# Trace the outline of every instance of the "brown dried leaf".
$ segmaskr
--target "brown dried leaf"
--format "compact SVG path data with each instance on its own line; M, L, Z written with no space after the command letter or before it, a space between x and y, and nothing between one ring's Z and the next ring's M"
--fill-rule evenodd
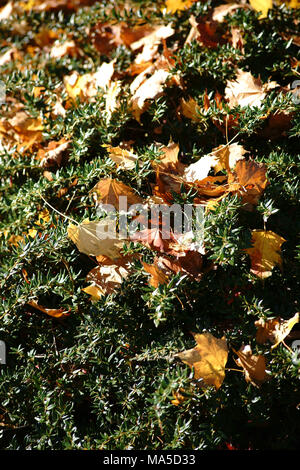
M51 141L45 149L38 149L37 157L40 161L40 166L44 168L49 168L53 166L61 166L62 160L66 155L66 152L69 146L71 141L63 138L58 141Z
M102 295L106 294L110 294L114 292L121 284L123 280L128 276L129 272L125 267L119 266L115 264L111 264L109 265L97 266L91 270L87 276L86 281L92 283L91 285L83 289L83 291L89 294L94 298L99 299Z
M127 206L142 203L143 199L139 195L134 192L132 188L119 181L115 179L109 178L104 178L99 181L91 191L97 204L110 204L114 206L118 211L119 207L119 196L127 196Z
M147 35L146 35L137 41L133 42L130 46L133 51L143 48L141 52L137 56L134 62L137 64L141 64L151 62L154 58L162 41L162 39L166 39L174 34L175 31L170 24L166 26L164 25L155 27L154 31Z
M243 368L245 376L246 381L251 383L255 386L259 386L270 378L266 372L266 361L264 356L260 355L253 355L250 345L246 345L241 347L239 351L232 350L238 355L238 359L234 359L237 365Z
M151 275L150 279L149 280L149 285L155 288L162 284L167 284L168 280L168 276L155 264L150 265L150 264L143 262L142 263L145 271Z
M290 332L295 324L299 322L299 313L296 313L293 317L288 320L285 320L279 317L273 319L267 320L262 319L255 321L255 325L257 329L256 339L259 344L263 344L268 340L273 344L272 349L278 346L285 338Z
M196 251L189 250L184 253L177 252L178 258L172 259L165 257L159 257L157 261L158 266L163 268L167 273L172 273L176 274L179 272L186 274L191 277L197 281L201 281L203 274L203 258L202 254ZM169 250L174 256L176 253L176 244L170 244Z
M254 161L238 160L233 173L230 173L228 177L229 189L231 192L240 194L244 202L255 206L258 203L259 199L268 183L266 174L267 168L265 164L257 163Z

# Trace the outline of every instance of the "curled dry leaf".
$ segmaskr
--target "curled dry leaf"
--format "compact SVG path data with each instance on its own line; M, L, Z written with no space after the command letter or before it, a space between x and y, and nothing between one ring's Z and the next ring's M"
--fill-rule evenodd
M169 283L168 282L168 277L164 272L164 271L159 268L155 263L151 265L147 263L143 262L142 263L143 267L145 271L151 275L150 279L149 280L149 285L155 288L156 288L160 285Z
M38 149L37 157L40 161L40 166L44 168L49 168L55 166L60 166L62 162L62 159L66 156L66 152L70 144L70 140L65 140L67 139L63 138L58 141L51 141L45 149Z
M91 270L87 276L86 281L91 283L91 285L83 289L83 291L91 295L95 299L99 300L100 297L105 294L110 294L114 292L121 284L123 280L128 276L129 272L126 268L115 264L108 265L98 266Z
M198 24L196 19L194 15L191 15L189 18L189 23L191 24L191 28L189 33L184 44L185 45L189 44L193 41L198 39L199 37Z
M269 377L266 371L266 361L264 356L260 355L253 355L250 345L246 345L241 347L239 351L235 351L235 349L232 350L237 354L238 358L234 359L236 363L239 367L242 367L244 372L246 381L251 383L256 386L260 385L269 379Z
M282 237L271 231L259 230L252 230L252 241L253 247L244 250L250 255L251 263L251 272L262 279L266 278L272 275L272 270L275 265L281 266L282 262L281 256L279 252L281 246L286 240Z
M11 108L10 112L0 120L0 135L2 144L7 145L9 147L16 145L18 150L22 149L26 151L42 141L42 136L43 126L41 118L31 118L23 109L23 105L20 103L14 103Z
M199 334L193 334L193 335L197 344L193 349L187 350L176 354L181 360L192 368L194 368L194 379L203 379L203 385L212 385L216 387L216 389L220 388L225 378L225 367L228 356L228 349L225 337L218 339L209 333Z
M240 195L245 203L252 205L256 205L258 203L259 199L268 183L267 176L266 177L267 168L265 164L258 163L254 161L240 160L237 161L234 172L229 174L228 180L229 186L229 190Z
M254 78L250 72L245 72L239 69L238 68L236 80L231 81L227 81L227 85L225 91L225 97L228 101L229 107L232 108L238 105L242 107L248 106L253 107L259 107L266 96L267 92L277 86L277 82L269 82L263 85L260 78Z
M162 39L166 39L174 34L175 31L170 24L166 26L165 25L157 26L154 31L147 35L146 35L137 41L133 42L130 46L133 51L143 48L141 52L137 56L135 60L135 64L140 64L144 63L151 62L156 54L161 43Z
M118 97L120 93L121 89L121 82L119 81L112 81L108 88L108 89L104 96L105 100L105 109L107 116L108 120L110 120L113 112L118 108Z
M296 313L293 317L288 320L283 319L278 317L273 319L267 320L262 319L255 321L255 325L257 329L256 339L259 344L263 344L268 340L273 344L272 349L278 346L285 338L290 332L295 324L299 322L299 313Z
M231 27L231 42L232 46L236 49L239 49L244 55L244 47L243 34L241 30L239 28Z
M151 66L145 70L135 78L130 87L130 90L132 94L131 107L133 115L137 121L140 121L140 117L147 107L146 101L150 99L155 99L162 95L164 86L169 76L169 71L162 68L155 70L155 66Z
M36 301L32 300L30 301L28 301L27 304L44 313L45 313L50 316L56 318L63 318L70 315L69 311L65 311L63 308L57 309L52 309L46 308L38 304Z

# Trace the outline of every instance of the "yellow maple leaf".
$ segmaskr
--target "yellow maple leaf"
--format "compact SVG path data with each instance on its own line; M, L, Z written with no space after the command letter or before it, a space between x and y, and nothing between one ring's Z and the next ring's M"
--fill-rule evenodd
M268 339L272 344L272 349L278 346L285 338L290 332L294 325L299 322L299 313L296 313L293 317L288 320L285 320L281 318L277 318L266 320L261 319L255 322L257 329L256 339L259 344L264 344Z
M176 11L180 11L191 7L193 3L194 3L198 0L166 0L165 5L165 7L168 13L175 13Z
M209 385L214 385L218 389L222 384L225 377L225 367L228 356L228 352L227 343L225 337L218 339L209 333L199 334L193 334L197 344L193 349L187 350L176 354L181 360L192 368L194 368L194 379L202 379L204 384Z
M251 260L251 272L262 279L271 276L273 267L277 265L281 266L282 262L281 256L279 252L281 246L286 240L282 237L271 231L259 230L252 230L252 239L253 247L245 250L250 256Z
M266 18L268 13L268 10L273 8L273 1L271 0L250 0L250 3L254 10L262 12L259 18Z

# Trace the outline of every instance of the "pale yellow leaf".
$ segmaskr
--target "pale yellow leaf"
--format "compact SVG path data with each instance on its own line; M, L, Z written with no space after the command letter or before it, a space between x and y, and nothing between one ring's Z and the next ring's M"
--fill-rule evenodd
M237 72L237 76L235 80L231 81L227 81L227 85L225 89L225 97L228 101L229 107L232 108L235 106L239 105L242 107L248 106L253 107L260 107L268 91L276 87L277 83L273 81L262 85L260 78L254 78L250 72L245 72L239 69Z
M117 235L113 232L110 233L110 223L105 219L98 221L90 221L86 219L79 225L75 225L70 223L67 230L69 238L75 243L79 251L90 256L94 256L105 255L112 259L117 259L121 256L120 251L123 246L123 241L117 237ZM102 238L105 232L109 238Z
M113 147L109 145L103 145L103 147L106 147L109 155L109 158L115 162L118 166L118 167L126 170L130 170L134 168L135 168L137 160L138 160L138 156L133 153L132 151L118 147Z
M139 121L142 113L146 110L147 106L146 101L152 99L158 98L163 93L163 89L166 82L169 76L169 72L167 70L161 69L156 70L149 78L147 78L148 74L152 68L149 68L137 76L135 80L131 84L130 88L132 95L131 104L132 112L135 118Z

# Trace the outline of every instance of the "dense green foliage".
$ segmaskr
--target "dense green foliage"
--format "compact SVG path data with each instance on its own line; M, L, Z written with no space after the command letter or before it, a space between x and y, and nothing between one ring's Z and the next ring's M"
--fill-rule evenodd
M68 221L49 208L51 219L35 238L27 237L24 242L12 247L3 234L0 239L0 288L2 303L0 314L0 338L7 344L7 364L0 366L0 426L1 448L7 449L226 449L229 442L237 449L294 449L299 445L300 425L300 360L282 345L271 351L269 345L256 345L254 320L276 316L289 319L300 308L300 250L299 233L300 209L299 158L297 151L300 123L298 109L290 94L273 90L259 108L235 109L238 123L229 133L229 140L238 134L237 140L257 161L266 163L270 182L254 212L245 212L237 196L228 196L206 218L207 263L212 259L217 267L198 282L177 275L169 283L156 289L149 286L141 264L137 260L134 273L122 283L120 290L93 303L83 290L86 275L95 265L94 260L79 252L66 233ZM45 200L62 213L80 222L85 218L95 219L96 215L89 191L102 176L117 177L144 196L149 194L149 182L155 180L151 162L156 153L154 142L168 143L171 138L180 144L180 159L188 164L227 141L215 122L222 119L222 111L213 105L207 112L203 107L204 92L212 99L217 89L223 95L227 79L235 78L235 66L261 76L262 81L275 80L284 88L300 76L291 65L291 59L297 57L298 47L287 38L295 33L297 12L284 6L272 9L263 21L251 10L238 10L221 25L225 29L237 24L244 36L244 54L227 44L211 49L194 42L184 45L190 26L189 15L204 15L222 2L210 0L173 15L161 13L160 2L131 1L133 11L107 9L113 2L105 0L73 12L30 12L0 23L0 39L4 53L11 46L25 50L41 27L64 30L61 41L71 35L83 52L79 57L54 59L40 53L24 55L24 69L18 69L13 61L1 66L1 79L5 81L7 96L21 100L32 117L42 114L47 122L43 133L44 143L68 135L73 144L68 163L53 171L52 182L45 178L34 151L25 153L2 149L0 156L0 231L20 236L36 226L37 213L45 208ZM184 88L169 86L162 97L152 104L139 123L132 116L128 107L129 89L124 86L121 106L109 122L105 119L101 94L96 102L69 108L65 117L48 118L46 101L33 95L34 86L45 86L50 104L64 76L74 70L84 73L95 70L102 62L115 58L120 77L132 61L132 51L122 45L112 50L109 57L101 55L86 38L86 28L100 21L135 23L139 18L158 23L172 22L177 34L167 40L168 46L179 43L174 71L183 78ZM247 383L241 373L228 370L222 388L204 390L193 384L191 369L173 356L195 344L190 332L204 329L219 337L225 334L229 345L237 349L244 343L266 355L271 378L259 388ZM274 268L272 276L262 282L251 274L249 256L242 250L250 246L251 230L265 228L287 239L282 248L283 266ZM141 168L128 171L120 170L109 160L102 144L117 144L130 138L143 163ZM266 112L295 112L287 132L264 137ZM177 108L181 97L193 97L199 104L202 119L196 123L186 118L178 119ZM62 320L54 319L27 305L32 298L48 308L70 308L71 315ZM186 391L187 399L179 407L172 404L173 393L181 387ZM12 24L24 20L29 26L26 31L10 33ZM58 197L59 190L68 187L75 177L79 180L64 197ZM237 368L230 353L227 368ZM146 260L152 257L150 250L142 249Z

